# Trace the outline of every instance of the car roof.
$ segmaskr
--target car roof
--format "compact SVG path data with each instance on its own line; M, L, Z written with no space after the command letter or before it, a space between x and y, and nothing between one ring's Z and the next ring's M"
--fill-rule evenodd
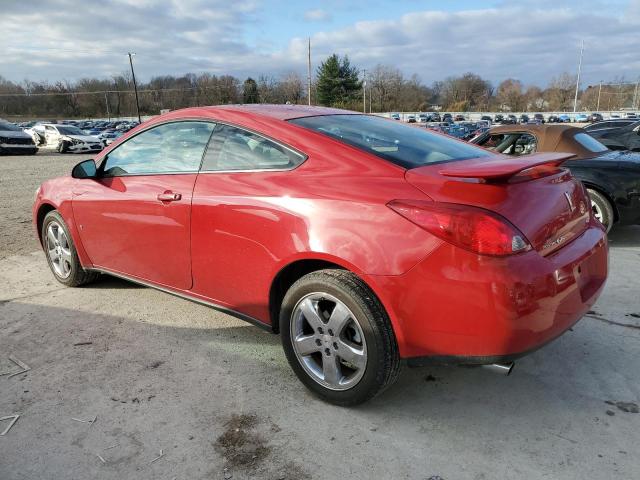
M201 107L197 107L195 110L201 109L208 112L213 113L217 111L231 111L251 113L257 115L269 117L281 120L288 120L296 118L327 115L346 114L352 114L357 115L361 113L335 108L301 105L263 104L233 104L231 105L225 105Z
M567 125L533 124L525 124L521 125L505 125L492 128L489 132L490 134L499 133L520 133L524 132L534 134L537 140L537 152L561 152L574 153L576 159L585 158L593 158L596 154L582 146L574 137L578 133L588 133L582 128Z

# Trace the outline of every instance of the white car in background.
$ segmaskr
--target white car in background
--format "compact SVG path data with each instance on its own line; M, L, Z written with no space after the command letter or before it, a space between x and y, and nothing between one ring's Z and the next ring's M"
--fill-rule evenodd
M44 147L54 148L61 153L77 153L98 152L102 150L104 146L102 142L98 137L87 135L76 126L64 124L39 124L24 131L31 134L35 143Z

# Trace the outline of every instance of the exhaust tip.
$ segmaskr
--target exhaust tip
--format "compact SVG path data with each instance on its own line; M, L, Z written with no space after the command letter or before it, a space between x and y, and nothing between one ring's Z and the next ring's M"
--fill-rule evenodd
M491 371L495 373L500 374L504 376L509 376L514 368L514 362L510 362L506 363L496 363L492 364L482 365L482 367Z

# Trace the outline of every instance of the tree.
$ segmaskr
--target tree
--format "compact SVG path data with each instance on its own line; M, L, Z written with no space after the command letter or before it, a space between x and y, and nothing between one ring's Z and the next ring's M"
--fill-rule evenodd
M488 98L491 94L492 88L490 83L479 76L470 72L468 72L459 77L449 77L443 81L434 86L434 90L439 91L440 102L449 109L456 111L467 111L486 107L488 103Z
M245 80L243 87L243 103L248 104L255 103L259 103L258 85L256 81L250 77Z
M525 107L525 98L523 94L523 88L522 83L518 80L511 78L505 80L499 84L496 94L498 103L501 110L516 111L522 111Z
M545 92L545 96L551 110L562 111L572 109L573 100L575 92L576 79L576 75L571 75L565 72L559 76L553 78L549 85L549 87Z
M334 54L321 63L317 70L317 90L318 100L320 104L330 106L345 106L356 98L361 93L362 85L358 77L358 71L357 67L351 65L347 56L341 59L338 55Z

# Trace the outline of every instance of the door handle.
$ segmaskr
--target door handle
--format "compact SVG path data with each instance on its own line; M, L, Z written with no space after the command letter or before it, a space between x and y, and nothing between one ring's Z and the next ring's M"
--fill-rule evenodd
M157 199L160 201L165 202L179 201L182 197L180 193L175 193L167 191L167 192L162 193L157 195Z

